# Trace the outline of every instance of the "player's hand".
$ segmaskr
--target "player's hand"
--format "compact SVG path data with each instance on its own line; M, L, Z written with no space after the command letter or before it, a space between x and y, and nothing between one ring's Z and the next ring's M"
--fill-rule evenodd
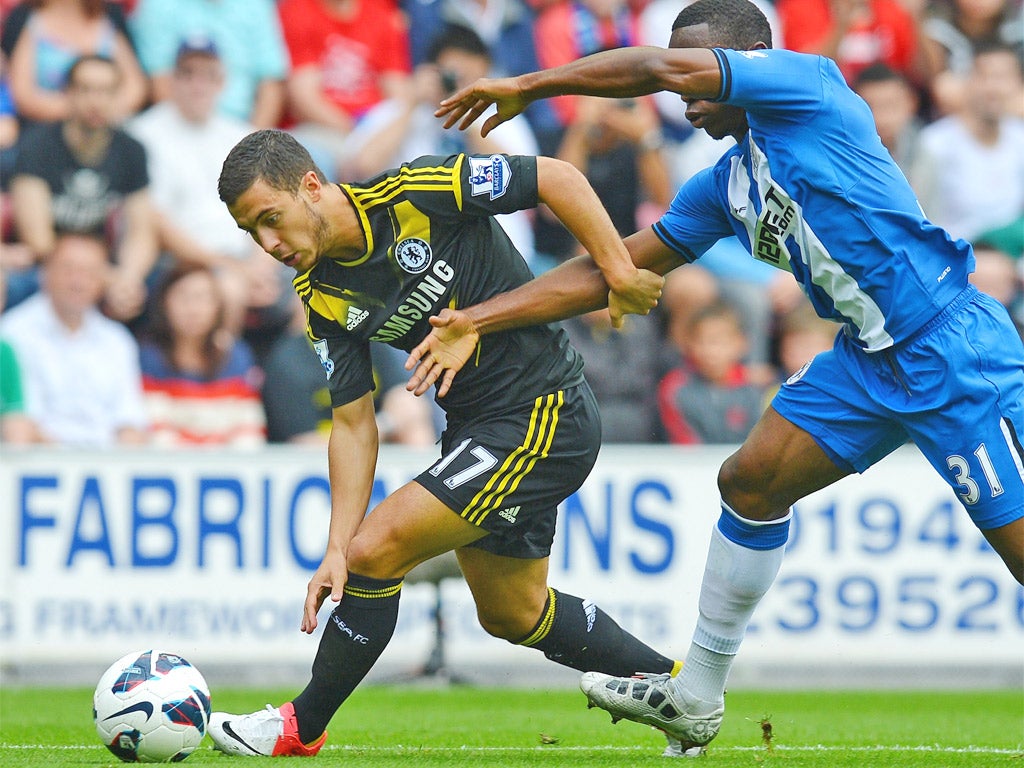
M449 390L455 375L471 357L479 342L479 335L473 322L464 312L445 308L436 316L429 317L429 321L433 328L426 338L411 351L405 365L405 370L415 370L405 388L418 396L423 395L438 379L437 397L444 397Z
M609 291L608 304L612 324L614 328L621 328L626 314L647 315L656 305L661 296L664 283L664 277L648 270L638 269L625 281L621 281Z
M308 634L312 634L318 625L317 618L318 611L329 594L332 601L338 602L342 599L343 591L347 578L347 561L343 554L328 552L309 582L304 606L301 630Z
M480 135L485 138L490 131L502 123L521 113L530 102L522 95L517 78L503 78L497 79L481 78L457 91L440 102L440 106L435 112L435 117L444 118L444 128L448 129L458 123L458 130L465 130L492 104L496 105L498 111L486 120L481 127Z

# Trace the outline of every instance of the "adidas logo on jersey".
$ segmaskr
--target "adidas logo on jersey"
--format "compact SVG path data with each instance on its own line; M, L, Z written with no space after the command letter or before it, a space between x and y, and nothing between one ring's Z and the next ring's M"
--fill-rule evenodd
M513 525L516 521L516 517L521 508L520 505L498 511L498 515L505 519Z
M368 317L369 312L354 306L349 306L347 312L346 325L346 329L351 331L355 328Z

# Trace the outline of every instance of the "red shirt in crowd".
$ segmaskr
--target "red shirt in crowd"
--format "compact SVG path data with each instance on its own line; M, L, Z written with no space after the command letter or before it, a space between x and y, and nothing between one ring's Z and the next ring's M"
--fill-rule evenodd
M331 13L321 0L281 0L279 10L283 32L290 55L293 71L308 66L318 67L321 73L322 87L327 97L352 117L357 118L384 98L379 84L381 75L390 72L408 73L411 69L408 35L402 15L391 3L361 0L351 18L343 19Z
M909 76L918 45L914 19L897 0L869 0L869 11L862 21L855 22L841 39L835 58L847 82L852 82L862 70L871 64L881 62ZM834 23L829 0L778 0L776 6L785 37L786 47L792 50L811 53L826 53L823 49L826 41L832 33Z

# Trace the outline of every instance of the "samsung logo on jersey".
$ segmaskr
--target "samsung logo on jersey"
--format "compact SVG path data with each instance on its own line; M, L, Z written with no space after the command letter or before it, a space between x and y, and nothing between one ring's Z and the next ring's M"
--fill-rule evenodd
M430 273L425 276L385 323L371 337L372 341L388 343L403 336L420 320L434 313L438 305L454 275L453 269L443 260L439 260L434 263Z

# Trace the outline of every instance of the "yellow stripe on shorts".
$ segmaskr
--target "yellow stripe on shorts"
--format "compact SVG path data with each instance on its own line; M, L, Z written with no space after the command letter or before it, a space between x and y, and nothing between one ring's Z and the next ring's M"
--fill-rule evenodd
M521 481L533 468L538 460L548 457L557 426L559 410L564 403L564 390L541 396L536 399L525 440L508 457L462 512L461 517L479 526L491 511L500 507L509 494L515 491Z

